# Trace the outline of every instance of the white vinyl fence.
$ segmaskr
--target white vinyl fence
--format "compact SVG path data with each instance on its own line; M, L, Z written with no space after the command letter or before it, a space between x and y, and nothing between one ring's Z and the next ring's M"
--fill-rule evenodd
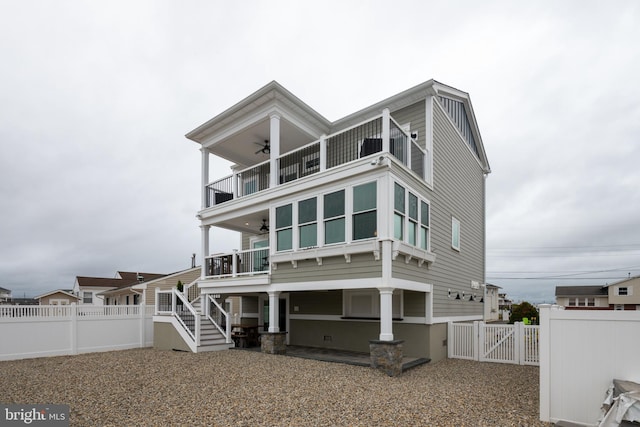
M486 362L508 363L526 365L539 365L539 353L538 349L539 337L539 327L535 325L526 325L518 321L514 325L500 324L489 324L479 321L471 323L457 323L449 322L448 327L448 357Z
M607 390L614 379L626 380L640 383L640 311L624 311L564 310L561 306L540 305L540 417L542 421L555 423L561 420L582 424L595 426L602 415L601 408Z
M153 316L154 306L135 305L103 306L74 305L30 306L14 306L0 305L0 360L11 360L49 356L70 355L82 353L129 349L134 348L149 347L153 346Z

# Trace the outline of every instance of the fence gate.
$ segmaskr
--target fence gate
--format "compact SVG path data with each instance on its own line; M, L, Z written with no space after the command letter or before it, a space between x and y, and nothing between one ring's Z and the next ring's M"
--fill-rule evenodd
M514 325L498 324L489 324L479 321L471 323L458 323L448 322L448 357L489 362L508 363L526 365L539 365L539 352L538 347L539 329L538 325L526 325L518 321Z

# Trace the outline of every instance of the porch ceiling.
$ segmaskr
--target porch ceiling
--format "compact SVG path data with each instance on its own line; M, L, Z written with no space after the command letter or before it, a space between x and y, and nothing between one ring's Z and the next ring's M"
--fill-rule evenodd
M247 167L269 160L269 155L259 151L264 145L264 140L270 140L270 122L268 116L260 121L255 123L232 135L212 144L209 148L212 153L238 165ZM294 150L316 140L317 136L311 135L282 118L280 122L280 154Z

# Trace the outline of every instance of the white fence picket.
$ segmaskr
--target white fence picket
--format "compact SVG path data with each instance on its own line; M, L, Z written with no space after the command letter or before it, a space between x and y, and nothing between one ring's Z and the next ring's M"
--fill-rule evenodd
M449 322L448 327L448 357L489 362L518 364L525 365L539 365L539 348L538 344L539 334L539 326L525 325L519 322L512 325L498 324L487 324L477 321L472 323L457 323Z
M48 356L69 355L82 353L148 347L153 346L153 306L136 305L124 306L84 306L74 304L66 306L2 306L0 310L0 360L12 360Z

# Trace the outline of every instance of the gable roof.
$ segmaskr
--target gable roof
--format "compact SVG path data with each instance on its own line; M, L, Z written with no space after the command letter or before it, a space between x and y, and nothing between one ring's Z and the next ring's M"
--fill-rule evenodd
M592 286L556 286L555 291L555 297L562 296L606 296L608 293L606 287L598 285Z
M76 279L79 287L92 287L115 288L124 287L139 283L138 276L142 277L144 281L154 280L165 276L166 274L134 272L128 272L118 271L115 278L103 278L95 277L77 276Z
M71 298L75 299L80 300L80 297L77 296L72 293L72 290L57 289L34 297L34 299L39 299L59 293L63 294Z
M636 276L632 277L629 277L625 279L615 282L614 282L610 284L607 284L603 287L608 288L609 286L618 285L619 285L626 282L630 282L640 278L640 276Z
M471 146L485 174L491 171L470 99L469 94L431 79L344 117L333 122L328 120L274 80L252 94L185 135L189 139L211 149L215 148L215 154L235 163L247 165L255 163L243 157L231 158L230 148L217 144L226 139L231 139L252 126L256 129L259 122L264 123L273 111L282 116L281 132L285 132L286 122L290 122L300 131L299 135L313 136L309 141L359 123L381 113L386 107L392 112L408 106L432 96L439 100L433 103L442 108L458 129L462 137ZM456 121L443 103L442 98L461 104L465 118L464 123ZM236 140L229 146L234 148L244 141ZM255 141L248 141L249 147L254 148ZM258 132L254 129L251 133L253 139ZM286 147L281 147L281 153L287 152ZM261 131L266 132L267 127Z
M150 278L154 274L150 274L147 276L145 276L145 281L141 282L136 281L136 282L128 284L129 285L118 287L120 288L106 290L99 293L101 295L115 295L124 291L130 291L134 293L140 293L135 291L147 289L147 285L151 285L155 282L174 277L176 277L192 272L201 270L200 266L194 267L165 275L155 275L160 277ZM148 281L147 277L149 277Z

